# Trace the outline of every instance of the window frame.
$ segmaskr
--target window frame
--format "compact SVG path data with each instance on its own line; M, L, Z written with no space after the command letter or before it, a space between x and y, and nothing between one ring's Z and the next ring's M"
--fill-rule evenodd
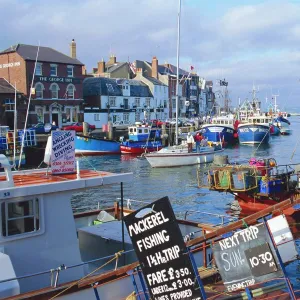
M57 74L58 72L57 71L58 67L57 64L50 64L50 76L57 77L58 75ZM53 66L55 69L55 75L52 74L52 70Z
M75 93L76 89L74 85L73 84L69 84L66 89L66 93L67 97L65 98L70 99L75 99ZM73 93L70 97L69 92L69 88L72 88L73 89Z
M56 83L52 83L49 88L49 89L51 92L51 99L59 99L58 95L59 93L59 89L60 91L59 85ZM55 97L57 98L53 97L53 95L52 87L56 86L57 88L56 93L57 91L57 97Z
M37 82L35 85L35 98L38 99L43 99L43 96L44 86L41 82ZM40 90L41 94L41 97L38 97L37 94L37 86L41 86L41 92Z
M6 200L0 201L0 213L1 217L3 215L2 210L3 205L2 205L4 202L5 212L4 210L5 217L6 227L8 231L8 220L9 222L8 213L8 204L13 203L29 201L38 199L38 214L37 216L36 214L34 218L36 223L37 217L39 221L39 228L34 231L16 234L12 235L4 236L3 233L3 228L2 224L3 220L2 218L0 229L0 243L3 242L31 237L39 235L44 234L45 230L44 208L43 196L41 195L32 195L34 196L15 198L17 199L11 200ZM34 205L34 207L34 212L36 209Z
M67 65L67 77L74 77L74 66L72 65ZM73 71L71 73L71 75L69 75L69 70Z
M43 74L42 67L43 63L37 62L35 70L35 76L42 76ZM40 73L37 73L38 68L40 68Z

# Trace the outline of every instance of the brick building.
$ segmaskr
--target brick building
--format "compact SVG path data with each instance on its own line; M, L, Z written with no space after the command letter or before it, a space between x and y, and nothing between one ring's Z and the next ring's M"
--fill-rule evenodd
M49 47L39 47L39 52L37 46L18 44L0 52L0 76L6 80L12 85L15 86L25 100L17 104L18 128L22 128L25 122L26 112L21 106L21 104L26 104L32 92L31 102L28 119L28 124L34 124L38 122L51 123L55 122L59 126L74 122L83 120L83 101L82 82L85 77L85 67L80 61L76 59L76 44L73 39L70 46L70 57ZM34 73L35 62L38 51L36 68ZM29 90L33 79L33 89Z

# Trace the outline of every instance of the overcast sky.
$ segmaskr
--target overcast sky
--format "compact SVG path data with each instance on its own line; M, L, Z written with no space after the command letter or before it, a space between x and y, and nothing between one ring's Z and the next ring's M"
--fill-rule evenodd
M215 90L219 90L216 80L225 78L229 83L228 87L232 104L237 104L239 99L251 98L250 92L253 84L259 87L258 97L266 105L272 98L271 94L279 94L278 102L283 109L300 108L300 0L281 1L237 0L182 0L181 25L181 42L180 67L189 70L192 65L199 75L214 82ZM69 44L73 37L77 43L77 56L87 67L89 72L103 57L106 61L111 53L115 54L118 61L132 61L136 59L151 61L152 56L156 56L161 64L168 62L176 65L177 20L178 0L44 0L0 0L1 14L1 30L0 49L5 49L12 45L19 43L49 46L69 55Z

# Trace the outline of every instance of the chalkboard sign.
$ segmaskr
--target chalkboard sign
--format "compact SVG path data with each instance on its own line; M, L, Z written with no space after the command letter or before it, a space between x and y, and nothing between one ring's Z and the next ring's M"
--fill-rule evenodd
M249 226L248 228L236 232L231 236L216 242L213 248L214 257L224 284L229 292L244 288L269 279L282 276L282 272L279 267L279 262L274 250L273 245L264 224L260 224L255 226Z
M139 260L150 295L152 300L161 300L182 299L199 300L203 298L197 282L195 273L184 242L182 236L181 232L170 203L168 197L164 197L125 217L124 220L130 236L137 256Z

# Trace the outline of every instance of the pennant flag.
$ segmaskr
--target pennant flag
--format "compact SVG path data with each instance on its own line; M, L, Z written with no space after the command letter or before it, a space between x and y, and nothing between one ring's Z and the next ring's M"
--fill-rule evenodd
M135 63L130 63L129 61L129 66L131 70L133 73L134 74L136 74L136 68L134 64Z
M191 66L191 71L195 69L193 68L195 67Z

